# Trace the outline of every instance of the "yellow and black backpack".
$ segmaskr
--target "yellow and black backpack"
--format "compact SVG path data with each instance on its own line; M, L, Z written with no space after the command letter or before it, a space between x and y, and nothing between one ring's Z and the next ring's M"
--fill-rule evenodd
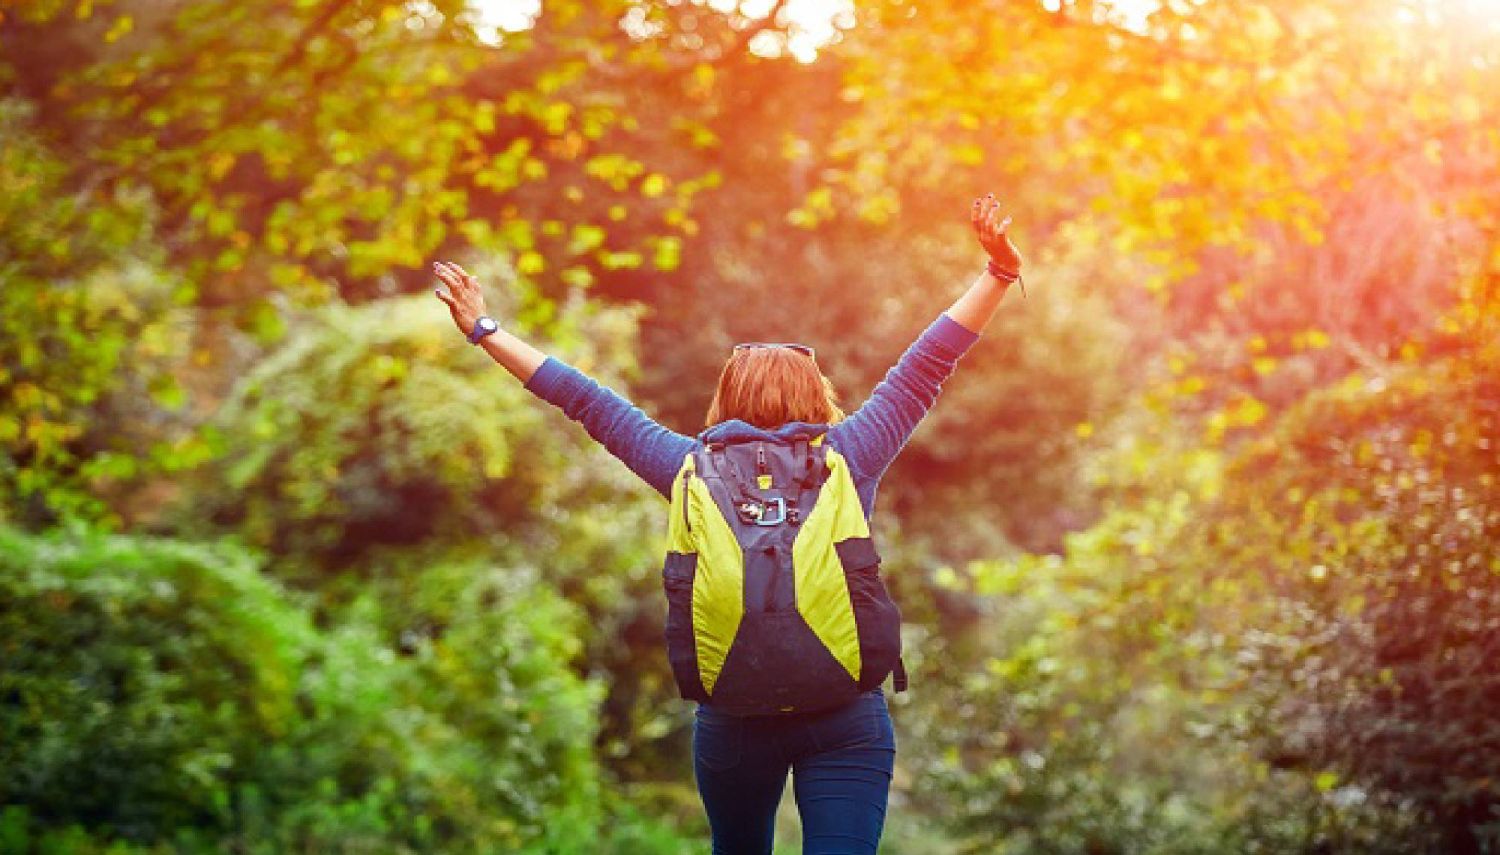
M703 443L686 456L672 487L668 550L662 573L668 608L665 632L668 657L681 695L739 715L803 712L836 706L882 684L893 671L895 692L906 689L906 673L901 658L900 613L879 576L879 559L846 459L824 441L825 433L809 431L790 437Z

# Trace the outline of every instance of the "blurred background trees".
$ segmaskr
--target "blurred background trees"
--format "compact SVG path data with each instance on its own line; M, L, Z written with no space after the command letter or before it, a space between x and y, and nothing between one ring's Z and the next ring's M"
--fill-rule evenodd
M465 2L31 0L0 9L0 851L698 851L706 831L690 778L688 705L675 698L660 650L659 500L573 426L464 344L429 289L428 261L454 256L482 275L494 313L549 351L624 391L676 430L697 433L724 353L738 339L807 340L852 408L912 339L981 270L966 219L971 197L993 191L1014 209L1030 298L1012 295L883 485L876 517L907 623L913 691L892 698L902 747L887 836L889 852L1485 852L1500 846L1500 734L1489 713L1500 700L1500 449L1500 239L1500 6L1484 0L1203 2Z

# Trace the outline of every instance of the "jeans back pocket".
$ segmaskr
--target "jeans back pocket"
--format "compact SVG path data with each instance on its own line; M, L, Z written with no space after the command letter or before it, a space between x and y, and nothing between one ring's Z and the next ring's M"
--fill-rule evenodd
M693 739L694 760L710 771L725 771L738 765L742 759L745 723L740 717L712 711L705 711L701 706L694 720Z

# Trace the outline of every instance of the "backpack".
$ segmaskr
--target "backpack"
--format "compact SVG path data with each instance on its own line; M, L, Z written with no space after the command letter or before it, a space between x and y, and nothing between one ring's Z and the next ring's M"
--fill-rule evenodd
M879 685L895 671L894 691L905 691L907 678L901 656L900 613L879 575L879 558L845 457L824 442L824 427L787 437L701 443L686 456L672 486L668 546L661 577L668 602L664 641L679 694L737 715L808 712L840 705Z

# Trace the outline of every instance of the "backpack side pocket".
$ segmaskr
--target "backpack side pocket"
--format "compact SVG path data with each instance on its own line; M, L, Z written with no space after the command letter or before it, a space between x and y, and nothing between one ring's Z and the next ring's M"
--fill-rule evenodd
M850 538L834 545L843 567L857 626L861 651L861 671L858 684L862 692L879 686L895 668L901 654L900 609L892 599L879 573L880 559L871 538Z
M669 662L681 696L688 699L703 701L708 699L699 675L693 622L693 587L697 566L698 554L669 551L663 564L662 581L668 605L664 634Z

